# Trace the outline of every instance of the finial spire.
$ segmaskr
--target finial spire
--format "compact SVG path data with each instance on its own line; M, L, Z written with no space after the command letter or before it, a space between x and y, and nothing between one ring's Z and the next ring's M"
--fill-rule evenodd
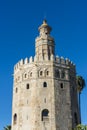
M47 20L45 18L43 21L43 24L47 24Z

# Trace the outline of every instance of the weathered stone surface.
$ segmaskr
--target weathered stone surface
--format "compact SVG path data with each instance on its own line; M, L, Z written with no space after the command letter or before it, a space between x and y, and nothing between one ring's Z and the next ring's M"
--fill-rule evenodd
M36 54L34 58L30 57L30 59L26 58L25 60L22 60L17 63L14 68L14 75L13 94L13 98L12 119L12 130L71 130L76 124L80 122L79 110L78 107L77 99L76 80L76 73L75 66L67 59L65 60L62 56L61 58L57 56L55 57L54 51L55 45L54 40L50 35L51 28L50 28L46 22L45 20L42 25L41 25L39 29L40 33L39 37L36 38ZM42 111L44 110L48 110L49 112L43 116ZM15 113L17 115L14 117Z

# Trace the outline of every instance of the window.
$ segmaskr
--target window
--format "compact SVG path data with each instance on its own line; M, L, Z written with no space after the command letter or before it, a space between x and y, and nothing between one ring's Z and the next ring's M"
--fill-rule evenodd
M13 123L16 124L17 122L17 114L15 113L13 117Z
M48 115L49 113L48 109L46 109L42 110L42 112L41 117L42 115L41 120L43 121L48 119Z
M58 74L56 74L59 79L60 77L60 73L58 69L56 73Z
M26 84L26 89L29 89L29 84Z
M17 93L18 92L18 88L16 88L15 92Z
M42 70L41 72L40 70L40 76L44 75L43 74Z
M61 82L60 87L63 88L63 83L62 84Z
M27 78L27 74L25 74L24 77Z
M60 74L59 70L55 70L55 77L60 78Z
M47 87L47 83L45 81L43 84L43 87Z
M44 52L43 54L43 61L44 59Z
M61 73L61 78L65 78L65 72L63 70Z
M49 71L46 72L47 76L49 75Z

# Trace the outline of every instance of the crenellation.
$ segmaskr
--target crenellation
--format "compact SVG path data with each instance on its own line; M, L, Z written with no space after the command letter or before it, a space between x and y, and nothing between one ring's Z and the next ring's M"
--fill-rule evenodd
M16 65L14 65L14 72L16 69Z
M56 62L60 64L61 61L59 56L56 56Z
M61 64L65 64L65 60L64 57L61 56Z
M32 56L28 59L29 58L21 59L14 67L14 71L20 70L22 67L29 66L31 62L32 63L36 62L36 60L37 60L35 55L34 59Z
M21 67L20 66L20 62L17 63L17 68Z
M20 65L23 65L24 64L24 60L22 58L20 61Z
M66 65L69 65L70 62L68 58L64 59L66 60Z
M38 61L37 60L36 54L34 57L34 62Z
M74 71L75 67L75 64L72 64L74 63L67 58L65 60L64 57L62 57L56 56L56 58L53 54L49 57L51 58L49 60L48 57L44 60L47 62L51 62L49 61L59 64L59 66L63 65L61 66L66 66L67 68L67 66L72 68ZM31 66L31 62L32 64L37 62L37 58L35 54L34 58L31 56L30 58L26 58L23 60L22 58L14 67L14 72L20 71L22 68L26 68L30 66ZM41 62L45 61L43 60L45 59L41 60Z
M29 63L32 63L34 61L32 55L29 60Z
M24 64L28 64L29 62L28 58L25 58L24 63Z

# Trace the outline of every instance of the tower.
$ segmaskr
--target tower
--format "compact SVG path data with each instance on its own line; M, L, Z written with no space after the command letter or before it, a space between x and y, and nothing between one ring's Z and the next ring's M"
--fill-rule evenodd
M52 30L50 26L47 23L45 19L42 24L39 28L39 35L35 40L35 49L36 53L34 59L33 57L27 58L24 61L23 59L18 62L14 67L14 76L13 93L13 97L12 118L12 130L70 130L80 123L80 115L78 105L77 95L76 82L76 72L75 65L69 60L62 57L55 56L55 43L54 39L50 34L51 30Z

